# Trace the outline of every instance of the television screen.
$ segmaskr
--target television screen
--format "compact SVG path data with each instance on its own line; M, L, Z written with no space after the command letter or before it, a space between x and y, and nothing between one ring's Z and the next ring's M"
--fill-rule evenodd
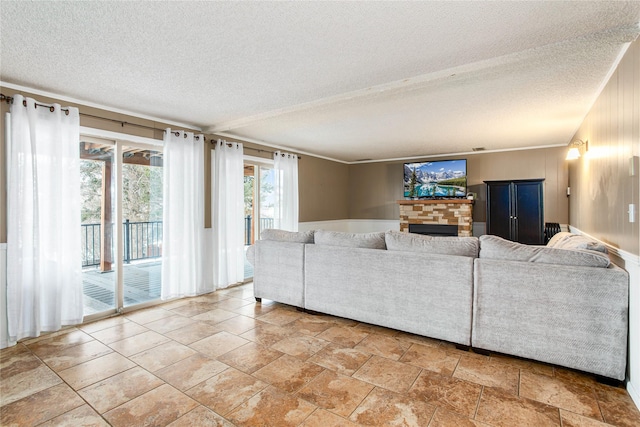
M467 184L466 175L466 159L459 160L450 160L426 162L404 163L404 197L431 198L447 198L462 197L466 196L466 188Z

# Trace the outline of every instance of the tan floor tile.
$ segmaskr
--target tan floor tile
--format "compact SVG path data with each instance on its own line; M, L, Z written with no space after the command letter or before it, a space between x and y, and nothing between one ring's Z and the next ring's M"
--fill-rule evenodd
M447 376L452 376L461 356L453 355L441 348L427 345L417 344L412 344L409 349L400 360L400 361Z
M186 390L207 379L224 371L229 366L221 362L211 359L200 354L196 354L174 364L153 373L154 374L180 390Z
M212 310L216 307L214 303L196 302L190 301L186 304L170 310L172 313L181 315L187 317L192 317L206 312Z
M241 371L250 374L274 361L283 355L280 351L274 350L253 342L250 342L219 357L218 360Z
M40 336L37 337L27 338L20 340L20 344L27 346L30 346L41 341L47 340L79 330L76 326L62 326L60 330L55 331L51 332L42 332Z
M348 417L354 410L372 390L374 386L365 382L330 371L324 371L300 390L297 395L309 402L343 417Z
M0 361L0 405L5 405L21 399L25 397L61 383L62 381L54 372L22 345L18 344L12 348L12 351L2 350Z
M99 381L134 367L135 363L117 353L111 353L74 366L65 370L58 372L61 378L74 389L78 390Z
M368 354L349 347L345 347L335 344L329 344L309 359L307 361L315 363L326 368L351 377L371 356Z
M397 337L400 333L400 331L380 326L364 323L359 323L353 327L354 329L363 331L371 334L375 334L392 337Z
M253 304L255 303L241 298L237 298L230 296L231 297L218 301L215 306L220 309L227 310L231 310L236 309Z
M197 296L198 297L189 298L189 300L197 302L215 303L225 299L231 298L232 297L226 294L223 294L219 291L215 291L209 293Z
M158 426L165 425L174 421L198 406L197 402L170 386L165 384L131 400L130 401L107 412L104 415L108 422L115 427L124 426L128 427L139 426Z
M130 322L127 318L119 315L89 323L80 325L79 324L77 328L89 334L92 334L98 331L110 328L114 326Z
M274 387L268 387L246 402L227 416L232 423L239 427L262 427L266 426L293 427L297 426L314 411L316 407L300 398L286 393Z
M197 426L218 427L235 427L230 422L214 412L203 406L199 406L194 409L173 422L167 425L167 427L193 427Z
M316 336L331 327L336 325L334 323L322 318L323 317L309 315L307 314L287 325L287 327L292 329L299 333L307 335Z
M302 313L281 309L280 308L271 311L268 313L257 318L260 321L280 326L283 326L299 319L302 317Z
M330 343L330 342L321 339L306 335L296 335L285 338L271 346L271 348L301 359L305 360L312 356Z
M191 356L197 353L197 352L189 347L174 341L169 341L155 347L130 357L131 360L149 371L153 372L166 367L174 363Z
M409 342L413 344L418 344L426 346L438 347L441 346L441 341L431 338L413 334L404 332L401 332L395 337L400 340Z
M402 341L390 336L371 333L371 334L366 337L357 345L354 348L361 351L394 360L399 360L411 346L406 341Z
M50 338L41 340L26 346L35 354L41 358L48 356L57 352L61 349L92 341L93 339L90 335L80 330L75 329L64 334L60 334Z
M60 371L113 352L113 350L99 341L94 340L71 347L63 348L57 352L42 358L45 363L55 371Z
M144 326L156 332L164 334L171 331L192 325L197 322L189 318L176 314L145 324Z
M198 300L201 297L186 297L184 298L178 298L161 304L159 307L166 310L171 310L175 308L182 307L190 304L197 300L201 302L207 302Z
M241 337L261 344L268 347L278 342L287 337L295 334L295 332L287 328L275 325L259 322L254 329L248 331L240 335Z
M370 334L361 330L357 330L351 327L337 326L333 326L320 334L316 337L326 340L345 346L354 347Z
M421 369L417 367L377 356L372 356L360 369L353 374L353 377L370 383L383 388L399 393L408 391L420 373Z
M205 321L212 324L221 322L230 319L239 315L235 313L225 310L218 308L214 309L194 316L190 318L197 321Z
M146 332L149 329L134 322L128 321L128 322L119 324L90 334L95 338L105 344L109 344L114 342Z
M197 322L190 325L170 331L164 334L166 336L182 344L188 345L192 343L200 340L219 332L215 327L205 322Z
M190 347L204 355L214 358L222 355L237 348L249 343L249 341L245 339L224 331L218 333L193 343L189 345Z
M462 415L467 418L473 417L477 407L482 386L454 378L440 375L434 372L424 370L410 389L409 394L416 399L428 402L448 410Z
M593 388L589 385L533 373L525 370L521 373L520 392L520 396L534 400L602 421L602 417L600 411Z
M431 421L428 425L430 427L492 427L487 424L476 421L455 413L447 411L438 407Z
M603 422L564 410L560 409L560 414L562 421L562 427L610 427L612 424L607 424Z
M596 394L605 422L618 426L625 427L637 426L640 425L640 412L625 389L598 384L596 387Z
M40 425L39 427L74 427L81 426L104 427L109 427L109 424L87 404L81 406Z
M221 415L225 415L270 385L231 367L225 371L193 387L186 392L189 396Z
M84 398L87 402L101 414L108 411L165 383L140 367L135 367L100 381L78 391L78 394Z
M253 373L254 376L279 388L287 392L293 392L298 390L307 383L321 373L324 369L319 366L285 354L268 365Z
M126 314L125 317L132 321L142 325L168 317L172 316L174 314L169 311L162 308L154 307L149 309L136 310Z
M236 315L236 317L231 318L215 324L214 326L217 331L226 331L234 334L239 335L248 331L256 327L258 321L256 319L246 316L240 315Z
M436 408L435 406L423 401L413 398L406 394L400 394L376 387L356 409L349 418L360 425L373 426L378 426L382 425L389 426L418 427L427 426Z
M524 398L517 397L501 389L485 387L482 393L475 420L489 424L496 427L510 427L514 426L525 427L544 427L561 426L559 412L557 408L538 402Z
M267 300L263 300L262 303L256 303L250 304L237 308L232 309L233 312L253 318L257 318L270 312L276 309L277 307L274 303Z
M129 337L122 340L111 343L109 346L116 351L125 356L130 356L144 351L170 341L170 339L163 335L153 331L148 331L131 337Z
M482 359L473 357L462 356L453 374L453 377L485 386L501 388L515 395L518 395L518 389L520 370L512 366L497 362L487 358Z
M69 386L63 383L46 389L4 406L0 407L0 425L5 426L34 426L52 419L71 410L81 406L85 403Z
M507 355L495 354L491 354L490 359L505 364L521 369L527 370L534 373L543 375L552 376L554 375L554 370L553 366L530 360L513 357Z
M330 412L319 408L314 411L299 427L358 427L359 425L352 422Z

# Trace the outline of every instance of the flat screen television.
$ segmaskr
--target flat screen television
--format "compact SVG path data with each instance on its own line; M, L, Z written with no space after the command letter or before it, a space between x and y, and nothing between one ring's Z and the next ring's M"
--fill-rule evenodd
M424 162L404 163L404 197L411 198L452 198L465 197L467 189L466 166L466 159L450 160Z

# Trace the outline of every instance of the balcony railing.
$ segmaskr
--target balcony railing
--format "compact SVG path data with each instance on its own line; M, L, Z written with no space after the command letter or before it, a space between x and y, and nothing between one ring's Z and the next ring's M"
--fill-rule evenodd
M252 245L252 216L250 215L245 218L245 245ZM266 218L262 217L264 218L260 218L260 230L268 229L269 228L273 228L274 224L274 218Z
M124 256L124 262L127 263L137 260L158 258L162 256L162 221L134 222L127 220L123 224ZM86 267L99 265L101 258L101 224L82 224L82 266Z
M138 260L158 258L162 256L163 221L131 222L127 219L123 224L124 254L124 263ZM101 255L101 224L82 224L82 266L87 267L100 265ZM245 219L245 243L249 246L252 242L252 217L248 215ZM274 227L274 218L260 218L260 230Z

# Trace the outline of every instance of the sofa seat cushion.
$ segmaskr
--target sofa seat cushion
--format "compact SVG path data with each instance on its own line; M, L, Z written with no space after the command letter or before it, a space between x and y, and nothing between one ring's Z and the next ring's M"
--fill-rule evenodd
M480 254L479 258L515 261L524 261L538 263L579 266L598 267L606 268L610 265L610 261L607 255L600 252L588 250L566 249L558 249L554 247L526 245L504 239L497 236L490 235L480 236Z
M479 250L479 242L477 237L436 237L402 232L390 231L385 234L385 241L387 250L397 251L420 252L448 255L456 255L477 258Z
M301 243L314 243L314 231L312 230L304 232L293 232L284 230L276 229L265 229L261 234L261 240L276 241L284 242Z
M576 249L596 251L606 254L608 253L606 246L599 242L588 237L567 232L561 232L554 235L547 244L548 247L559 249Z
M351 233L334 231L316 230L314 237L315 245L325 245L346 247L376 249L386 249L384 232L362 233Z

